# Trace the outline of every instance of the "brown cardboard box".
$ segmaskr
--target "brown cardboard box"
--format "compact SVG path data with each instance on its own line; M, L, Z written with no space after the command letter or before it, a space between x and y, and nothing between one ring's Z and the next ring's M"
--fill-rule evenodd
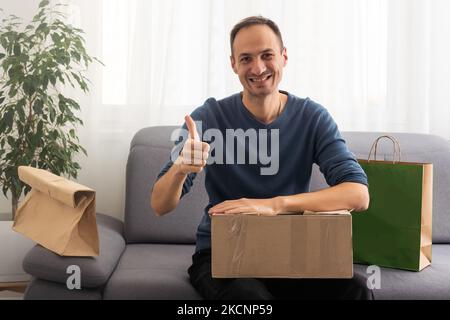
M240 278L244 277L261 278L351 278L353 274L352 229L351 213L347 212L337 214L326 213L314 214L296 214L272 216L242 215L227 215L221 214L212 216L212 275L216 278Z

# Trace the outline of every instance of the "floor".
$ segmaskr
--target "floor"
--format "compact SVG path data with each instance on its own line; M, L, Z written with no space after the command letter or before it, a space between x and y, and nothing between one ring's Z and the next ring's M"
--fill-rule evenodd
M0 293L0 300L22 300L23 298L23 293L14 292L14 291L5 290L1 290Z
M28 282L19 282L17 283L0 283L0 300L22 300Z

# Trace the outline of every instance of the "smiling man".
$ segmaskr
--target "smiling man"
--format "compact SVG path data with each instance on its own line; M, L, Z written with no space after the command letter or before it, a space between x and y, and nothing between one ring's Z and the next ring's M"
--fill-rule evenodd
M352 280L310 280L216 279L211 276L211 215L249 213L272 215L286 212L315 211L327 211L343 209L365 210L369 203L367 177L346 145L339 132L337 125L324 107L307 98L303 99L285 91L278 90L288 58L279 29L273 21L259 16L246 18L233 27L230 38L231 52L231 65L243 87L243 91L221 100L210 98L185 119L181 136L178 140L170 159L160 173L151 193L151 204L156 214L162 215L176 208L181 197L189 191L194 182L196 174L205 169L205 187L209 197L209 201L197 231L197 242L192 265L188 270L191 282L203 297L209 299L266 299L279 298L281 292L291 298L334 298L355 299L370 298L370 293L364 285ZM313 163L318 165L330 187L316 192L308 192ZM268 152L279 161L275 170L263 171L266 162L250 160L263 157ZM211 151L215 156L219 153L224 155L225 162L207 161ZM240 132L245 134L230 135L230 132ZM229 143L230 138L237 144Z

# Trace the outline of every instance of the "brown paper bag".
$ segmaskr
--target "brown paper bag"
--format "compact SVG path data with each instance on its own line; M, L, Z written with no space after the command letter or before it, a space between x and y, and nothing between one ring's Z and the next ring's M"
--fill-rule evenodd
M32 187L32 189L19 205L13 226L13 230L24 235L48 249L62 256L99 256L99 241L96 220L95 191L87 187L53 174L45 170L20 165L18 172L20 180Z

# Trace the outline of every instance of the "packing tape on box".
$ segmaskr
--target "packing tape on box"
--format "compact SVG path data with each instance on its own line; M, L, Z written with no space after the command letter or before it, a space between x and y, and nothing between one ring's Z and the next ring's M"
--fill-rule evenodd
M237 215L232 218L230 226L229 233L230 237L236 238L235 247L232 256L231 269L232 273L239 273L242 264L244 251L245 251L246 238L247 228L247 216L242 219Z

